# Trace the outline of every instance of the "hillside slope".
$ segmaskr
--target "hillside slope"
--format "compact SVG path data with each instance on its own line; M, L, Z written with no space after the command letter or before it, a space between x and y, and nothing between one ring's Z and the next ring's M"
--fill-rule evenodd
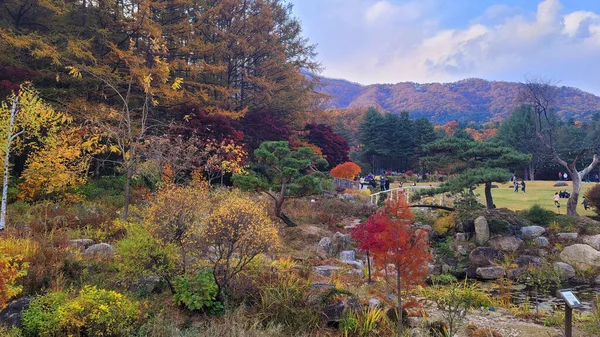
M368 107L373 106L386 111L397 113L408 110L413 117L425 116L437 123L443 123L452 120L458 120L482 122L504 120L517 105L520 84L515 82L488 81L480 79L467 79L452 83L435 83L421 84L410 82L405 82L394 84L378 84L363 86L359 84L337 79L321 78L320 91L332 96L327 107L343 108ZM595 112L600 111L600 97L594 95L575 88L563 86L559 88L559 96L557 101L559 114L566 118L584 119L588 118Z

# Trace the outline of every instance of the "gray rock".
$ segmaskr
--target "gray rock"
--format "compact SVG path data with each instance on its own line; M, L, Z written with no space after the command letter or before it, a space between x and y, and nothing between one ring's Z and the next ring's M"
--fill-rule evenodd
M598 275L594 280L594 284L599 285L600 285L600 275Z
M469 233L456 233L455 236L455 240L459 242L464 242L468 241L470 237Z
M8 304L5 308L0 311L0 324L10 327L21 327L21 313L28 308L29 304L31 301L31 297L24 297L13 301Z
M354 261L342 260L341 262L345 264L349 265L358 270L362 273L363 265L362 261Z
M335 272L339 271L342 267L328 265L324 265L322 266L316 266L312 268L313 271L323 276L328 277L332 275Z
M501 236L492 239L489 241L489 245L494 248L501 251L506 252L510 252L510 253L514 252L520 248L524 241L514 236Z
M559 256L562 261L567 263L573 266L574 268L585 271L589 269L593 269L600 268L600 251L596 250L590 246L586 244L574 244L563 249Z
M490 233L488 223L484 216L479 216L479 217L475 219L475 230L476 242L481 245L486 244L490 237Z
M100 243L98 244L94 244L88 247L83 253L84 255L97 256L104 256L109 257L113 255L114 253L114 248L110 244L104 243Z
M74 248L78 248L85 249L94 244L94 241L91 239L76 239L74 240L69 240L69 245Z
M414 328L410 330L410 337L426 337L430 335L424 330L420 328Z
M581 241L586 244L597 250L600 250L600 234L592 236L583 236L581 237Z
M328 255L331 253L333 246L331 239L328 237L323 237L319 242L317 246L319 250L323 251L324 252Z
M341 261L355 261L355 251L353 250L347 250L345 251L341 251L339 255Z
M414 317L410 316L406 318L406 325L411 328L416 328L424 326L424 321L423 317Z
M534 239L534 242L536 246L544 248L548 247L550 244L549 240L545 237L538 237Z
M455 251L462 256L467 256L468 254L468 248L470 247L463 245L457 245Z
M500 266L494 266L492 267L480 267L476 269L476 273L477 277L478 277L485 280L492 280L496 279L501 278L504 276L504 268Z
M336 257L338 253L342 251L347 250L350 248L351 244L351 237L349 234L345 234L338 232L336 232L333 236L331 240L332 244L332 250L331 255Z
M539 226L527 226L521 228L521 232L523 236L524 239L534 239L544 234L546 230L543 227Z
M562 279L566 280L567 279L573 278L576 274L574 268L570 265L566 263L562 262L556 262L553 264L554 270L555 270L560 274Z
M369 309L381 308L381 303L378 299L374 298L372 298L368 301L368 305Z
M431 275L440 275L442 271L441 270L441 265L439 264L429 264L428 267L428 274Z
M521 268L514 268L506 271L506 275L509 279L514 280L518 279L523 273L525 271Z
M324 308L322 314L328 324L329 323L339 322L342 318L345 312L349 310L360 310L360 303L355 299L351 298L344 301L339 301L336 303L331 305Z
M516 258L515 263L520 267L526 267L530 265L533 266L538 267L542 265L543 261L544 260L540 257L527 255L521 255Z
M476 247L469 255L469 264L473 267L486 267L494 264L498 261L503 259L503 253L500 251L492 247Z
M556 187L565 187L569 186L568 183L560 181L560 182L555 183L553 186Z
M557 233L557 238L562 241L573 241L577 239L579 235L578 233Z

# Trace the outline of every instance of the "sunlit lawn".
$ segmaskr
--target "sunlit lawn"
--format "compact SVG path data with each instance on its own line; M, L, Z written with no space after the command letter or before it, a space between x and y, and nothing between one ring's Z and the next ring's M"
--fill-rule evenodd
M521 192L520 187L518 193L514 192L513 185L509 183L505 184L496 184L500 187L492 189L492 194L495 205L499 208L507 208L513 210L522 210L527 209L536 204L553 211L557 211L553 199L554 193L563 190L571 193L572 183L568 181L569 186L565 187L554 187L555 181L526 181L526 193ZM581 204L582 197L588 189L595 185L595 183L583 183L583 185L579 200L578 211L579 215L587 215L591 216L596 215L590 208L586 212ZM565 215L567 199L560 199L560 213ZM485 200L483 186L480 186L476 191L483 204Z

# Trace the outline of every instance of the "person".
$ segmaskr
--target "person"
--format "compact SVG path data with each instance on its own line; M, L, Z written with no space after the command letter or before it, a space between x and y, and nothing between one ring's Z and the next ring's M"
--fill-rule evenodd
M365 179L366 178L362 177L360 179L360 188L361 190L365 189Z
M559 198L559 193L557 192L555 192L554 198L554 202L555 206L560 207Z
M566 172L564 173L563 174L564 181L567 181L568 179L568 175Z
M386 175L385 180L385 190L389 190L390 188L390 180Z
M563 179L562 171L561 173L559 170L558 174L559 180L562 181Z
M513 183L514 185L514 192L518 192L519 188L519 185L517 180L515 179Z
M382 175L380 178L380 189L381 191L385 191L385 177Z
M526 191L526 185L524 180L522 180L521 183L521 189L524 194Z
M583 205L585 210L588 210L589 206L588 207L588 203L585 197L583 197L582 205Z

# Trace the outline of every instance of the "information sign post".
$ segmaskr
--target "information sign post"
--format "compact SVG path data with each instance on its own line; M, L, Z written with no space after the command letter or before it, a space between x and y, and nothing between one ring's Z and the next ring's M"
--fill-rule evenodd
M562 289L557 291L557 296L565 301L565 333L566 337L572 337L572 309L578 308L582 306L579 300L573 293L570 289Z

